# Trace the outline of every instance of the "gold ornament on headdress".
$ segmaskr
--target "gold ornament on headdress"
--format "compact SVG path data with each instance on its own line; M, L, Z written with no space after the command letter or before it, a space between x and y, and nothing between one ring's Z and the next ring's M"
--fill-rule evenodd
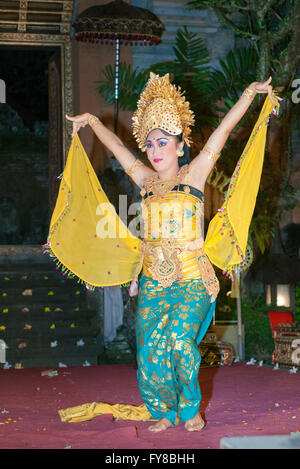
M182 139L189 147L191 143L190 137L191 131L190 126L194 125L194 115L190 108L189 103L184 97L180 87L177 88L169 82L169 73L162 77L150 72L150 78L147 83L145 88L141 94L137 105L137 109L133 116L133 132L139 147L142 151L146 151L146 140L149 133L156 128L163 130L172 135L178 135L182 134Z

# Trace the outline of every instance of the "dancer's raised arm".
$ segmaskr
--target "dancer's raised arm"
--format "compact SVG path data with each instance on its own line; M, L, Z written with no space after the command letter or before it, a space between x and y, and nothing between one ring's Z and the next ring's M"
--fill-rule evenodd
M257 93L268 93L269 96L272 102L274 102L272 95L272 87L270 83L273 77L269 77L268 81L262 82L252 82L249 87L245 89L240 98L225 116L218 127L216 129L211 135L197 157L191 162L190 167L192 169L191 173L197 182L204 187L205 182L220 154L231 132L247 111L254 98Z
M96 117L88 113L84 113L73 117L67 115L66 118L73 122L73 129L72 136L73 138L76 132L87 125L90 125L96 135L106 148L108 148L117 159L125 171L128 173L135 183L141 187L144 179L152 175L154 171L135 158L135 157L116 134L109 129Z

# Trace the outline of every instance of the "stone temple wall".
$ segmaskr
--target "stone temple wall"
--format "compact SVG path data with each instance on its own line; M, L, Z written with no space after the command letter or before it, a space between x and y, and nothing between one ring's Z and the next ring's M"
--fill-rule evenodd
M148 68L150 65L163 60L172 60L174 57L173 49L176 33L179 28L186 26L190 32L199 33L204 41L211 54L211 66L217 67L219 59L224 58L228 51L234 47L235 43L235 38L233 32L221 25L213 12L208 10L187 10L186 5L187 1L183 0L167 0L163 1L157 0L131 0L131 4L140 7L147 8L158 16L165 26L165 30L162 37L162 43L157 46L151 47L146 47L132 46L132 63L133 67Z

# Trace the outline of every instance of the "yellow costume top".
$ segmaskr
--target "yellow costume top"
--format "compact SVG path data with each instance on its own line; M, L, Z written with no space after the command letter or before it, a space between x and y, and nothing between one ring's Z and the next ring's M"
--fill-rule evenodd
M202 250L203 233L200 229L202 219L196 213L197 204L195 203L193 223L186 231L175 231L172 235L172 230L181 219L183 211L174 214L174 221L164 226L169 226L168 236L156 246L156 240L145 233L145 242L131 233L118 216L113 206L109 202L77 135L73 139L65 168L61 177L61 183L56 205L51 219L49 235L44 247L46 252L56 259L57 265L65 275L76 277L90 289L107 286L128 284L133 280L130 291L132 295L137 293L135 281L142 268L144 261L144 272L160 279L164 285L171 279L196 275L197 270L195 261L209 291L216 294L218 287L210 262L220 268L223 272L231 277L244 263L249 229L259 187L264 155L267 127L271 114L277 114L280 106L274 95L275 106L267 96L259 117L231 179L224 203L210 223ZM171 209L175 201L179 208L183 206L183 201L193 203L193 195L183 190L165 195L165 201ZM150 225L159 224L159 217L150 214ZM186 244L195 242L196 252L189 251ZM144 208L154 201L153 196L144 200ZM174 260L175 253L178 259L172 267L170 260ZM175 249L169 249L175 238ZM154 259L165 260L158 264ZM185 215L186 222L189 216Z
M219 289L219 283L215 275L213 268L206 255L203 248L204 240L203 226L204 218L204 196L202 192L186 184L182 184L183 179L188 173L189 166L185 165L179 171L176 182L162 181L155 175L144 181L142 190L143 198L142 205L143 233L142 256L140 261L143 265L143 274L156 280L164 287L170 286L174 281L191 279L201 277L209 294L217 296ZM131 294L138 293L134 290L139 268L139 264L131 286Z

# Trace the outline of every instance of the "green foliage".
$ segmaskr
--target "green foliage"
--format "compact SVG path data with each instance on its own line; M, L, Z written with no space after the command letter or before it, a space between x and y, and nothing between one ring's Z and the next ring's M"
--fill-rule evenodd
M229 293L231 289L232 285L231 280L227 277L222 274L220 269L215 268L216 272L220 285L220 293L217 300L216 304L216 308L215 317L217 321L236 321L237 319L236 299L231 297Z
M262 295L257 297L247 297L242 300L242 318L245 330L245 355L247 359L252 357L258 360L263 360L266 362L271 364L272 360L272 355L274 348L274 342L270 325L265 299Z
M224 102L225 107L224 112L228 111L235 103L238 100L241 93L251 82L255 81L255 71L258 58L257 52L254 47L242 47L242 48L229 51L224 60L220 60L220 70L215 70L211 73L210 80L210 86L215 101L222 99Z
M251 222L249 233L249 238L253 240L261 253L264 254L266 250L270 245L273 234L273 226L274 222L272 217L270 217L270 213L266 214L257 210L258 213L256 213ZM262 204L265 202L262 202L259 208L262 209Z
M242 322L244 326L245 334L245 355L247 359L252 357L258 360L264 360L265 363L271 364L272 360L272 355L274 348L274 343L268 315L268 309L266 305L264 296L243 296L241 302L241 306ZM218 275L220 283L220 292L216 306L216 321L237 321L237 310L236 299L231 297L227 294L231 287L231 282L222 275ZM299 303L300 301L300 290L299 292Z
M121 62L119 68L119 104L122 109L127 110L135 110L138 98L145 85L149 75L147 71L132 70L132 65ZM115 102L115 70L111 65L107 65L104 70L105 80L97 81L99 85L97 88L98 92L103 96L107 103L112 104Z
M191 9L205 10L209 9L214 11L221 23L233 30L236 35L252 42L258 43L261 39L269 49L274 48L275 54L271 54L267 59L277 58L276 50L276 46L280 44L280 50L286 50L288 46L288 35L293 28L292 21L295 15L295 7L297 7L297 0L278 0L276 3L272 1L251 0L251 3L247 0L232 0L228 1L220 0L196 0L187 2L187 9ZM282 49L282 41L284 41L284 46ZM260 57L264 61L265 57Z
M202 81L208 78L210 70L209 65L209 52L202 38L196 33L189 32L185 25L183 29L179 29L177 32L173 49L175 56L175 60L163 62L154 65L154 70L158 73L172 73L176 78L178 82L190 83L196 75L201 77L201 85L203 93L206 90L205 85ZM153 66L149 67L152 71Z

